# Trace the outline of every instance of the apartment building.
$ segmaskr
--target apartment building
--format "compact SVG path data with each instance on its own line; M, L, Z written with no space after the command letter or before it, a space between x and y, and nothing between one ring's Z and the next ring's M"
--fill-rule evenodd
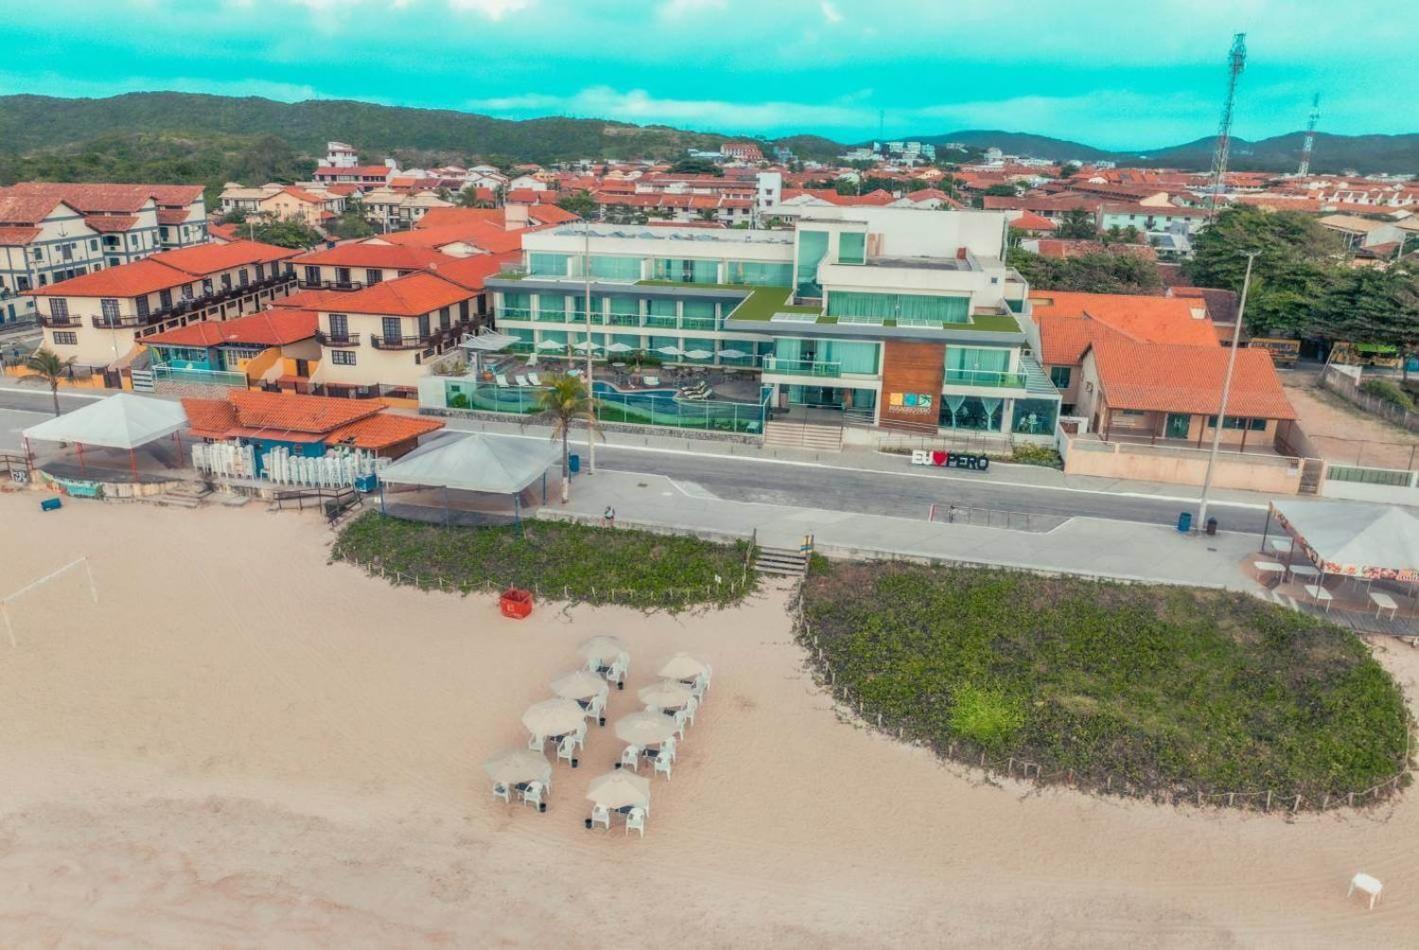
M120 368L140 352L145 337L201 320L224 320L259 309L292 289L297 281L286 264L296 251L250 241L236 241L226 244L207 244L160 253L139 261L92 272L27 292L36 302L45 345L64 358L73 357L77 365L97 369Z
M584 282L591 283L590 345L599 351L656 354L672 364L740 367L757 374L772 404L790 416L822 414L867 426L1053 439L1060 395L1028 351L1018 315L1027 309L1028 285L1000 259L1007 221L1002 213L829 205L798 216L795 230L719 230L571 224L527 234L523 239L525 275L490 277L497 327L528 353L588 345Z
M100 233L92 228L79 210L57 198L11 195L0 191L0 325L33 319L36 313L34 298L26 292L103 268L105 260Z
M331 290L354 291L421 271L431 270L439 261L449 261L450 257L430 248L397 246L385 244L347 243L322 248L293 257L290 261L302 290Z
M107 266L118 266L157 252L196 245L207 242L205 197L201 185L163 185L141 184L22 182L0 190L0 194L62 201L83 214L90 227L101 234L101 245Z

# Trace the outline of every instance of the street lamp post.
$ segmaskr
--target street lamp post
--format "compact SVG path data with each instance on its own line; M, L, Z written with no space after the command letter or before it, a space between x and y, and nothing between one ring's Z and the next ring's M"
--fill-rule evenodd
M591 283L589 270L590 246L590 222L585 220L583 228L584 239L583 260L585 323L586 327L585 339L586 353L586 384L588 396L587 442L588 462L588 474L595 474L595 433L592 421L595 411L593 396L593 378L594 369L592 342Z
M1205 530L1208 505L1208 496L1219 451L1222 434L1225 425L1226 413L1239 344L1240 333L1247 303L1251 274L1257 252L1249 252L1240 301L1232 336L1231 345L1214 434L1201 493L1197 528Z

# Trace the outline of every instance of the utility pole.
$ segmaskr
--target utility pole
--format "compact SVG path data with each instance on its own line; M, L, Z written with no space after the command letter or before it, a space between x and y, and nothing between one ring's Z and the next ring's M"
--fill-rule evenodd
M591 294L591 280L589 271L590 249L590 221L584 221L583 228L584 237L583 264L585 317L586 323L586 384L589 407L588 411L587 428L588 474L595 474L595 431L592 423L595 411L593 381L594 368L592 342Z
M1239 344L1239 339L1247 301L1253 264L1258 252L1248 252L1246 269L1236 322L1234 326L1228 361L1213 438L1201 494L1197 528L1205 531L1208 506L1208 495L1211 485L1214 469L1220 450L1220 443L1226 417L1226 412Z
M1220 199L1225 189L1225 176L1229 159L1231 136L1236 94L1240 76L1244 69L1246 57L1245 33L1236 33L1234 37L1232 46L1229 52L1229 80L1212 161L1211 176L1207 206L1209 222L1215 218Z
M1297 174L1301 177L1307 176L1309 172L1315 139L1315 132L1319 117L1319 108L1320 94L1316 93L1313 100L1313 107L1309 117L1304 140L1301 160Z

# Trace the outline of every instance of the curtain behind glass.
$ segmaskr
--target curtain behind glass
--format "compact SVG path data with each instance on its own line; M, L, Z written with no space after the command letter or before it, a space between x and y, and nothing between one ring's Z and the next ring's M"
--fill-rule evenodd
M795 279L798 293L803 296L812 297L822 297L822 288L817 282L817 267L827 252L828 234L824 232L799 230L798 235L798 261Z

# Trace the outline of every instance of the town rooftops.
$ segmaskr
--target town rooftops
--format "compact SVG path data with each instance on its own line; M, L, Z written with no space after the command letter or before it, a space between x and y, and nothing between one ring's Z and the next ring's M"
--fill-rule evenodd
M386 165L359 165L346 167L321 165L317 167L314 174L316 178L337 177L375 177L386 178L391 171Z
M71 212L78 214L78 210L59 199L38 195L14 193L12 189L0 189L0 226L37 226L60 205L67 205Z
M151 200L157 207L184 208L202 197L203 185L168 185L100 183L40 182L22 182L0 190L0 195L8 194L28 196L52 201L63 201L84 214L131 214L140 210Z
M257 391L229 390L225 399L182 399L193 435L212 439L259 438L290 442L322 442L328 445L341 444L376 451L410 440L443 427L439 420L385 414L386 405L380 400L359 400Z
M426 269L436 262L448 260L447 256L427 247L403 246L387 243L346 243L305 253L293 258L292 263L298 266L311 265L375 268L417 271Z
M1203 309L1195 299L1137 295L1101 294L1040 290L1031 292L1032 314L1040 328L1044 363L1059 365L1076 365L1082 356L1082 344L1093 338L1089 329L1070 326L1070 321L1093 320L1135 343L1174 344L1218 348L1218 341L1211 322L1194 315L1194 311Z
M345 294L338 304L338 311L348 313L401 316L418 316L470 299L472 292L467 288L426 271L389 281L384 281L362 290ZM335 309L337 305L325 305L321 310Z
M1019 230L1053 230L1056 226L1055 222L1028 210L1022 212L1019 216L1009 221L1009 227Z
M1109 334L1091 344L1085 355L1092 354L1104 395L1110 409L1216 415L1230 352L1219 346L1155 345L1130 341L1117 334ZM1270 354L1266 350L1242 348L1236 351L1236 362L1226 410L1227 417L1290 419L1297 418L1276 374Z
M318 324L316 313L311 310L283 308L267 310L225 321L202 321L193 323L144 338L144 343L175 346L211 347L223 344L239 344L269 346L279 346L314 337Z
M34 296L66 297L135 297L180 286L213 274L247 265L285 260L296 253L290 249L249 241L234 241L227 244L207 243L160 253L138 261L93 272L26 292Z

